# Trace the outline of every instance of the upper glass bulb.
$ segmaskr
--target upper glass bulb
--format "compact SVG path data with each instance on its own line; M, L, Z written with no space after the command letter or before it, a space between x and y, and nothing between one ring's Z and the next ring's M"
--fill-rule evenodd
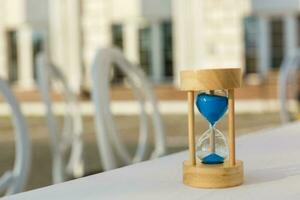
M197 107L199 111L208 121L213 127L217 121L224 115L227 110L228 106L228 100L226 92L221 90L219 91L220 90L216 91L212 91L208 93L202 93L198 94L196 102Z

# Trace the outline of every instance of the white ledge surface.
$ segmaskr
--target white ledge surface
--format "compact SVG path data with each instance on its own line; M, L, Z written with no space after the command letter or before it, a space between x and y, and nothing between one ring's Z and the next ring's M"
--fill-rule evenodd
M145 162L99 174L36 190L4 198L8 200L25 200L55 200L97 200L101 199L106 200L152 200L156 199L169 200L175 200L179 199L188 200L216 200L214 199L230 200L234 199L241 200L267 200L282 199L286 200L291 199L300 199L300 123L293 123L279 128L266 130L241 137L237 141L237 157L244 161L245 169L245 182L242 186L225 189L196 189L188 187L182 184L182 163L187 157L187 152L183 152L158 159Z

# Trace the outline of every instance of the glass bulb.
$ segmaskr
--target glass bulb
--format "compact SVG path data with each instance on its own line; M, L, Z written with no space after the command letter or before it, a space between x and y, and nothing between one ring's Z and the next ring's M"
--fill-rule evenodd
M197 157L205 164L219 164L224 162L224 161L228 156L228 146L226 138L219 130L212 126L210 126L210 127L198 140L196 152Z
M220 131L216 129L216 123L220 120L227 110L228 106L228 102L227 93L222 90L218 91L211 91L198 94L196 102L197 107L199 111L205 118L209 124L209 128L199 139L197 145L197 149L196 153L198 158L205 164L219 164L224 162L228 155L228 147L227 143L226 138Z

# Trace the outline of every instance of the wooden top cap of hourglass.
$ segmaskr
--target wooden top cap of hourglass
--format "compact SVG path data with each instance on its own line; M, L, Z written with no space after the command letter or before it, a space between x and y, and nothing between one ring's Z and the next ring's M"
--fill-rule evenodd
M227 89L239 88L241 85L241 69L239 68L214 68L210 69L203 69L189 70L185 70L180 72L180 86L181 90L190 91L208 90Z

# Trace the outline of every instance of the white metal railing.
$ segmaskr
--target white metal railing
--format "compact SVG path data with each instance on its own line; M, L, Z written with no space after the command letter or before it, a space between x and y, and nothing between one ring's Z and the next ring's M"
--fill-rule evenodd
M297 75L298 77L297 71L298 65L299 67L300 56L300 52L299 50L293 54L286 57L283 61L280 67L279 77L278 82L278 93L280 104L280 114L282 122L284 123L288 122L292 120L292 118L289 112L288 105L288 95L287 93L288 83L291 83L291 86L294 86L294 89L298 90ZM291 91L294 95L298 93L298 91Z
M82 124L82 120L79 107L76 96L69 87L65 77L58 68L48 63L46 56L41 52L37 57L37 74L39 89L43 100L46 106L47 112L46 116L48 129L51 140L53 165L52 169L53 181L55 184L66 180L66 176L70 175L74 177L81 177L84 173L84 164L82 156L83 147L82 134L83 130ZM63 123L63 129L60 130L58 121L53 112L52 100L50 94L51 92L50 85L53 80L60 83L62 86L65 103L65 113ZM71 153L67 164L64 163L65 157L69 148Z
M3 94L4 98L9 105L11 109L13 124L15 131L16 136L15 138L16 142L15 149L16 149L15 154L15 160L13 169L5 172L0 179L0 193L5 192L6 195L14 194L23 191L25 185L28 177L30 167L31 159L30 143L28 134L28 130L27 125L23 116L19 105L17 101L6 82L0 78L0 92Z
M120 50L115 48L109 48L107 49L99 49L96 54L92 67L91 75L92 79L92 97L95 107L95 121L99 152L101 156L104 170L109 170L117 167L117 156L123 163L128 164L139 162L145 159L148 148L149 131L148 122L148 114L151 114L154 130L154 137L155 145L151 158L159 157L166 153L165 138L161 117L158 110L156 98L152 91L152 87L148 79L140 68L136 67L127 60L125 58ZM117 126L114 122L110 107L110 72L113 62L124 73L131 88L140 105L140 126L138 143L136 151L133 158L121 140L119 135ZM114 154L115 151L117 155Z

